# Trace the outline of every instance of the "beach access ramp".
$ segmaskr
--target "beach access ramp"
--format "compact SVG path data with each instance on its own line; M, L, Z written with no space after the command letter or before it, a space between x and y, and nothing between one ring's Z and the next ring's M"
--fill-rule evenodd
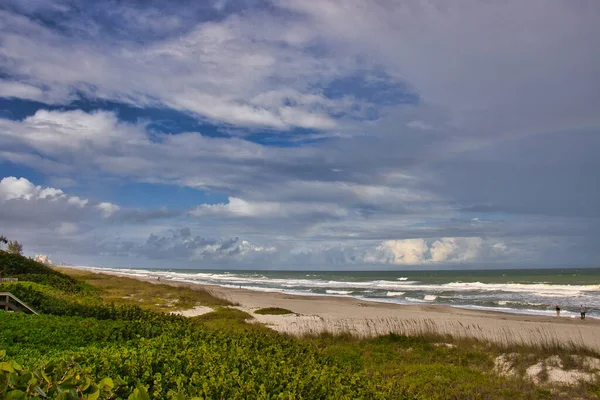
M23 312L25 313L39 315L39 314L25 303L9 292L0 292L0 310L11 312Z

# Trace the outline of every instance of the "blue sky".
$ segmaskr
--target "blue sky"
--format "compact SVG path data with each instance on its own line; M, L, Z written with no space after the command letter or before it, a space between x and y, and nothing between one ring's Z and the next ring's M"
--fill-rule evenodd
M0 4L0 233L23 242L27 255L48 254L52 260L89 265L214 268L339 269L463 268L597 266L600 255L600 178L600 53L596 50L600 7L596 1L455 1L385 0L376 2L322 0L123 2L8 0Z

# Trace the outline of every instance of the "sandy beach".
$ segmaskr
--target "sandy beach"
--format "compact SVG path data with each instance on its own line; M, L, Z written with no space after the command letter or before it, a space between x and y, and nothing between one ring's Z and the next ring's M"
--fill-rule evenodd
M152 282L203 290L236 304L236 308L250 313L256 320L279 332L295 335L315 334L320 332L347 333L362 337L371 337L390 333L405 334L415 334L435 332L460 337L471 337L501 343L546 344L575 345L600 350L600 320L563 317L525 315L457 308L438 305L402 305L389 303L365 301L348 297L292 295L278 292L266 292L235 288L151 279L116 273L112 274ZM268 307L279 307L290 310L294 314L280 315L258 315L254 311ZM179 313L190 318L211 311L206 306Z

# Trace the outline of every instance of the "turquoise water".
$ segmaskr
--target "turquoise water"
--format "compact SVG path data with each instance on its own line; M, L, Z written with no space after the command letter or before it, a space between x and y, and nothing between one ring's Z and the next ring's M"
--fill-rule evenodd
M553 315L555 304L561 305L563 317L579 317L580 306L585 305L589 317L600 317L600 268L588 269L482 270L406 271L232 271L137 269L105 269L138 276L156 277L160 279L202 284L211 284L229 287L240 287L252 290L282 292L305 295L327 295L359 298L365 300L389 302L403 304L442 304L458 307L493 310L505 312L544 315Z

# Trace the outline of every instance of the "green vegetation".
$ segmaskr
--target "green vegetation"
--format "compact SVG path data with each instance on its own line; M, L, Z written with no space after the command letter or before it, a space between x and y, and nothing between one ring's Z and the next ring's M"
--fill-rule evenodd
M67 275L51 269L44 265L22 256L18 254L14 254L3 251L0 251L0 278L13 277L23 281L35 282L55 288L60 289L65 292L74 293L81 292L86 287L81 282Z
M598 383L558 390L539 389L530 382L518 377L503 378L492 371L494 357L507 350L474 341L455 341L455 346L443 345L441 337L410 337L391 335L369 340L361 340L348 336L323 335L299 339L278 334L259 324L251 323L252 317L205 292L153 283L66 269L55 271L22 257L0 253L0 268L4 276L18 276L21 280L0 285L0 290L11 291L40 312L41 316L0 312L0 397L8 399L36 398L95 399L201 398L207 399L497 399L596 398L600 393ZM185 318L160 312L197 305L212 306L216 311L194 318ZM25 283L23 277L33 278Z
M265 315L280 315L293 314L293 312L289 310L283 308L275 307L271 307L267 308L263 308L256 311L255 312L256 314Z

